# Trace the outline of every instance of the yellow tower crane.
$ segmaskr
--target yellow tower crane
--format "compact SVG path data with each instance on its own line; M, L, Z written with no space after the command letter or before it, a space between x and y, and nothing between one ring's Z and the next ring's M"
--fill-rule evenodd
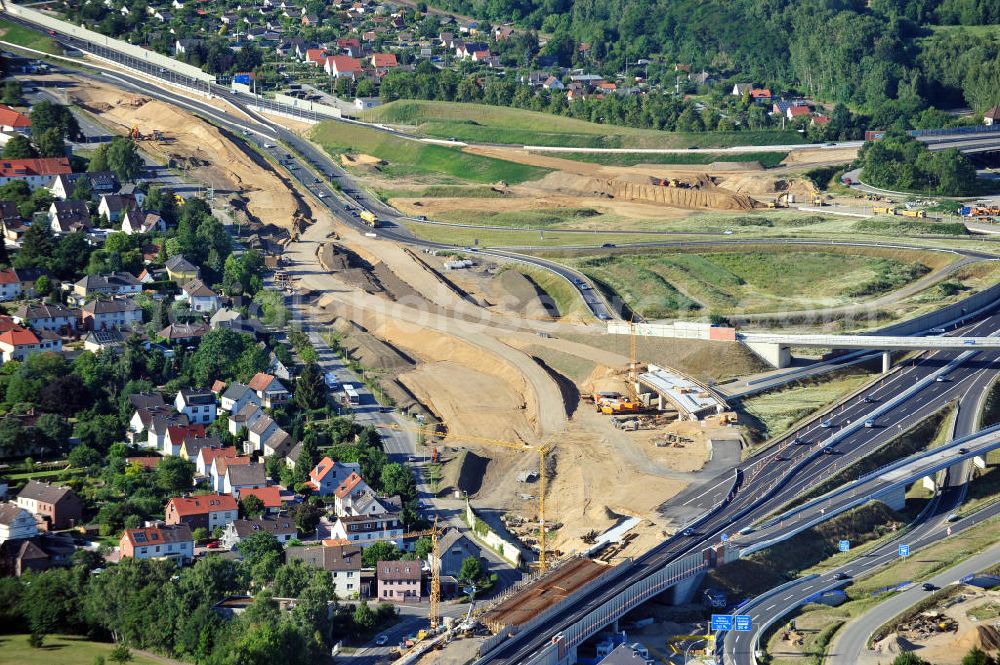
M404 534L403 538L418 538L430 536L432 544L432 552L430 602L429 615L430 627L432 632L438 628L440 621L440 558L438 537L440 533L436 516L432 529L418 532L409 532Z
M546 552L545 505L546 480L545 457L551 448L551 437L545 442L536 446L463 434L462 438L478 443L498 446L524 452L533 451L538 453L539 459L539 498L538 507L540 528L539 533L539 570L543 572L547 569ZM377 428L401 431L406 430L424 434L429 437L442 437L441 433L434 427L405 426L396 424L388 424L384 425L376 425Z

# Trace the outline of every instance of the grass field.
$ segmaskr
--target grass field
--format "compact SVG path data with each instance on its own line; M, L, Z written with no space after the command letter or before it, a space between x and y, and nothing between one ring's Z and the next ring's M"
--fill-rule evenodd
M611 166L634 166L640 164L704 165L720 162L759 162L764 168L775 168L788 156L787 152L770 152L722 153L600 153L574 152L544 153L562 158Z
M59 55L63 53L62 49L54 40L43 34L5 20L0 20L0 39L17 45L42 51L46 53Z
M893 235L933 235L956 236L966 236L970 233L962 222L939 222L903 221L875 218L854 223L854 229L859 232Z
M598 246L604 243L618 243L635 242L635 235L611 232L571 233L540 229L533 230L474 228L468 228L422 224L414 222L403 222L420 239L464 246L497 247L519 247L532 246L558 248L564 248L568 246ZM677 239L682 239L690 236L673 236Z
M649 148L729 147L736 145L777 145L803 143L801 135L793 131L764 131L677 133L604 125L546 113L486 105L431 101L399 100L365 112L362 117L369 122L412 126L414 132L432 137L458 140L474 143L493 143L523 145L620 148L624 147Z
M312 138L332 154L349 153L361 153L374 156L389 164L380 170L388 176L403 176L417 174L435 174L449 176L459 180L483 183L494 183L500 181L514 184L543 177L549 170L492 158L464 153L456 148L427 144L402 138L385 132L339 122L322 122L312 129Z
M32 648L27 643L27 635L17 634L13 635L0 635L0 665L93 665L96 656L104 656L106 660L111 653L112 645L107 643L89 641L81 637L56 635L47 635L41 648ZM133 652L132 665L164 665L164 663L177 662L164 659L152 659L137 653Z
M770 440L783 434L796 422L835 403L871 380L873 374L860 368L853 368L836 373L803 384L797 384L785 389L752 397L742 401L741 410L747 414L758 423L759 440Z
M575 287L562 278L548 271L534 268L526 265L514 265L510 269L520 272L529 278L552 299L561 316L573 316L585 318L591 318L590 310L583 301Z
M842 305L863 297L889 292L906 284L927 272L930 268L920 263L857 254L799 251L784 252L744 251L743 252L618 254L580 259L570 259L569 263L617 294L637 313L648 318L661 318L692 310L718 314L761 312Z

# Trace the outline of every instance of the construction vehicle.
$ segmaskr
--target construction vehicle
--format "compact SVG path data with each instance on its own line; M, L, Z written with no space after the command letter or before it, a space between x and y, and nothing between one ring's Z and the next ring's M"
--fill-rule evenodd
M901 215L905 217L916 218L926 218L926 212L923 210L913 210L905 209L901 211Z
M616 415L640 412L642 407L639 403L624 398L620 400L606 402L599 407L599 412L605 415Z
M545 572L547 568L546 539L545 504L546 480L545 458L552 446L551 442L555 438L555 434L540 445L532 446L525 444L468 435L463 435L463 439L525 452L536 452L539 457L539 489L538 502L539 524L539 553L538 568L540 572ZM423 427L415 426L410 427L396 424L375 425L376 428L400 431L406 430L413 431L426 437L439 437L443 434L438 431L436 426ZM325 421L313 421L314 425Z
M141 140L142 136L137 125L133 125L129 131L129 138L133 140Z
M812 201L812 205L821 207L827 204L826 203L823 197L817 194Z
M879 214L886 215L896 215L897 211L895 207L881 206L873 206L872 210L874 214L879 215Z
M174 201L177 206L182 206L185 204L185 200L182 196L178 194L174 194Z
M370 226L373 228L378 228L378 220L375 214L367 210L365 210L360 213L360 218Z

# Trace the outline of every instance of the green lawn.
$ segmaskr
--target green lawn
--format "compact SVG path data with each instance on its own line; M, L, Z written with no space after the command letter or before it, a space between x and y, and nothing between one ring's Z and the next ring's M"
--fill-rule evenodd
M529 278L543 291L551 298L562 317L571 316L586 318L592 317L589 307L584 303L577 289L561 277L548 271L524 265L514 264L510 269L521 273Z
M848 304L860 297L872 296L894 290L925 274L930 268L920 263L860 254L802 251L740 251L742 252L620 254L571 260L571 264L616 292L638 313L645 317L661 318L692 309L721 314L736 312L762 312Z
M640 164L705 165L717 162L758 162L765 168L775 168L787 157L788 152L767 151L769 152L717 153L599 153L575 152L541 153L555 157L612 166L632 166Z
M728 147L736 145L773 145L803 143L801 135L793 131L759 131L680 133L604 125L547 113L487 105L432 101L399 100L365 112L362 116L364 121L411 126L415 132L428 136L469 142L578 147L653 147L674 148L703 147Z
M450 176L461 180L482 183L494 183L500 181L514 184L543 177L549 170L498 159L465 153L456 148L427 144L399 137L385 132L340 122L328 121L316 125L312 131L312 138L332 154L349 153L362 153L374 156L388 163L380 169L388 176L403 176L417 174L434 174Z
M47 635L41 648L33 648L27 645L27 635L0 635L0 665L93 665L96 656L103 656L107 659L112 649L112 644L89 641L83 638L74 636ZM132 665L161 665L172 662L166 659L155 660L133 652Z
M46 35L5 20L0 20L0 39L17 45L38 50L46 53L62 55L62 49L56 42Z

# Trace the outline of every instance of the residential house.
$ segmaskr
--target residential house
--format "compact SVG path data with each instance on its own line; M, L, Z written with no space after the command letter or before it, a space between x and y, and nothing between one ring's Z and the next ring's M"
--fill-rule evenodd
M325 546L293 547L286 550L286 561L297 559L307 564L330 573L335 593L338 599L351 599L359 597L361 593L362 548L350 545L341 545Z
M17 180L25 181L29 186L33 190L39 187L47 187L55 176L73 173L68 158L64 157L49 157L47 158L6 159L0 159L0 185Z
M742 97L750 93L753 89L753 85L748 83L735 83L731 93L733 96Z
M204 528L211 531L217 527L224 528L238 518L238 506L235 498L227 495L210 494L200 496L171 498L166 505L165 514L165 520L168 525L186 524L193 530L199 528Z
M198 48L203 44L203 40L199 39L192 39L186 38L184 39L179 39L175 41L175 53L179 55L185 55L189 50ZM175 4L179 1L178 0L174 0Z
M71 310L61 305L33 304L26 304L18 308L12 315L14 322L37 331L48 331L63 334L71 334L77 328L78 315L75 310Z
M17 496L16 501L17 505L26 510L40 520L41 530L60 530L69 528L81 522L83 514L83 502L75 492L69 488L30 480Z
M212 459L208 475L211 480L210 485L211 489L218 493L230 493L224 492L226 483L225 478L229 468L232 466L250 465L252 461L249 457L236 456L238 457L228 457L221 455L217 455Z
M187 301L191 310L197 312L213 312L220 307L220 296L207 286L199 278L189 282L182 287L182 294L181 298Z
M3 526L0 524L0 575L9 575L19 577L28 572L41 572L56 567L67 567L72 565L72 557L76 550L73 539L65 534L42 533L25 539L18 538L2 541Z
M102 300L96 299L85 303L82 308L81 315L82 327L87 330L109 330L132 329L142 323L143 312L142 308L131 300L118 298L111 300Z
M750 92L751 98L756 102L769 102L772 97L770 89L763 89L753 88Z
M264 410L253 401L249 401L237 412L229 417L228 423L228 432L234 436L240 436L243 430L252 426L257 420L265 415Z
M305 53L303 59L305 63L311 63L318 66L322 65L327 57L326 49L322 48L308 48Z
M1000 121L1000 106L994 106L983 114L983 125L992 126Z
M157 412L162 413L168 411L168 407L163 398L159 393L149 393L144 392L129 394L128 399L131 405L135 410L129 422L129 430L133 432L141 432L146 430L152 418L153 414Z
M145 447L161 451L165 449L168 432L170 427L181 426L187 426L190 421L186 415L171 411L163 412L155 411L152 414L146 429L147 433L147 437Z
M281 404L285 403L290 399L291 395L281 382L275 376L261 372L255 375L247 386L256 394L260 404L265 408L272 408Z
M83 337L84 346L84 350L94 353L102 351L109 351L115 353L123 352L125 345L125 337L119 330L98 330L89 332Z
M334 462L330 457L324 457L310 472L310 478L308 482L318 496L331 496L346 478L353 473L360 473L360 465L356 463L348 463Z
M133 209L125 212L122 216L121 231L129 235L137 234L160 233L166 233L166 223L160 215L156 213Z
M96 294L112 296L121 295L133 295L142 292L142 285L134 276L127 272L117 272L106 275L88 275L73 284L72 293L77 296L84 298Z
M250 488L262 488L267 486L266 468L264 464L244 464L234 465L226 463L226 471L223 480L223 487L222 492L227 494L236 495L243 489ZM219 458L215 458L218 465Z
M220 400L222 409L232 415L234 415L239 412L248 404L254 404L259 406L260 402L256 392L252 390L246 385L235 381L228 386L222 394Z
M4 239L11 242L19 244L22 240L24 235L29 227L28 223L18 215L5 215L0 222L2 229ZM10 202L0 202L0 205L9 204L14 205Z
M28 539L38 535L37 523L31 512L14 503L0 503L0 543L12 540Z
M393 53L374 53L371 57L371 67L377 72L383 72L389 69L397 67L398 63L396 55Z
M362 69L360 61L355 58L344 55L334 55L326 58L323 65L325 73L340 78L349 78L353 79L357 77L362 73Z
M280 512L283 506L283 502L281 492L281 488L277 486L268 486L260 488L245 487L239 490L236 497L240 502L249 496L254 496L261 500L266 513L271 514Z
M553 76L549 76L542 84L542 88L549 90L563 90L565 87L561 80Z
M229 524L225 529L222 539L222 545L225 549L234 550L242 540L258 532L265 531L273 534L280 543L284 544L297 537L294 521L289 518L279 517L262 517L253 520L243 519L238 519Z
M0 104L0 132L10 136L18 134L31 138L31 119L27 116L6 105Z
M152 559L164 558L173 560L182 565L193 558L194 546L191 530L187 524L182 523L172 525L131 529L126 529L121 538L119 545L121 558Z
M48 331L42 331L37 334L32 331L20 327L0 333L0 356L5 363L12 360L23 361L28 357L36 353L47 352L61 353L62 349L61 339L56 335Z
M433 552L428 553L427 562L431 569L439 565L440 574L444 575L459 576L463 562L469 557L480 558L481 554L477 545L468 537L457 529L451 529L438 540L438 558L436 559Z
M809 116L811 112L810 108L806 106L792 106L787 109L786 116L789 120L793 120L797 118L804 118Z
M353 58L358 58L362 56L363 52L361 42L357 38L338 38L336 41L337 50Z
M187 425L172 425L167 427L167 431L164 441L163 446L160 450L164 455L173 456L179 456L180 450L185 440L189 437L205 437L205 429L204 425L198 424L189 424Z
M248 440L247 451L262 451L264 441L274 433L281 429L277 423L270 416L265 413L255 420L253 424L248 427Z
M185 259L183 255L176 255L166 260L165 267L169 279L179 284L187 283L200 277L200 272L198 268Z
M360 514L354 508L356 502L362 497L373 492L357 472L352 472L337 488L334 493L335 499L335 510L337 515L343 516Z
M51 177L48 188L53 197L60 200L66 200L71 196L78 182L82 179L89 180L91 192L95 195L114 192L117 186L117 181L113 173L109 171L101 171L97 172L75 173L68 172Z
M117 194L102 194L98 207L98 215L113 223L118 222L126 212L137 208L137 203L134 197Z
M401 547L404 532L402 522L398 512L379 515L359 515L338 517L337 521L332 529L331 538L345 540L363 547L379 541L391 542Z
M68 199L64 201L54 201L50 204L48 215L51 228L54 234L64 234L89 230L91 226L90 215L85 202Z
M199 339L209 332L210 329L208 325L199 323L197 324L176 323L169 325L158 333L159 336L166 339L169 344L189 344Z
M183 389L178 392L174 401L175 409L189 418L190 422L195 423L211 424L216 418L216 400L215 395L209 388L199 388L197 389Z
M22 284L16 272L12 267L4 270L0 271L0 301L7 301L19 298L23 295Z
M398 560L394 561L378 561L376 568L377 590L377 598L379 602L405 603L420 602L421 588L422 575L420 563L416 561L409 561Z
M209 475L214 461L216 457L231 458L237 457L237 452L234 446L218 448L209 447L199 449L196 459L196 475L204 477Z
M210 435L200 436L195 435L185 437L181 444L178 456L188 461L195 462L199 455L200 450L207 448L210 449L222 449L222 444L219 437Z

